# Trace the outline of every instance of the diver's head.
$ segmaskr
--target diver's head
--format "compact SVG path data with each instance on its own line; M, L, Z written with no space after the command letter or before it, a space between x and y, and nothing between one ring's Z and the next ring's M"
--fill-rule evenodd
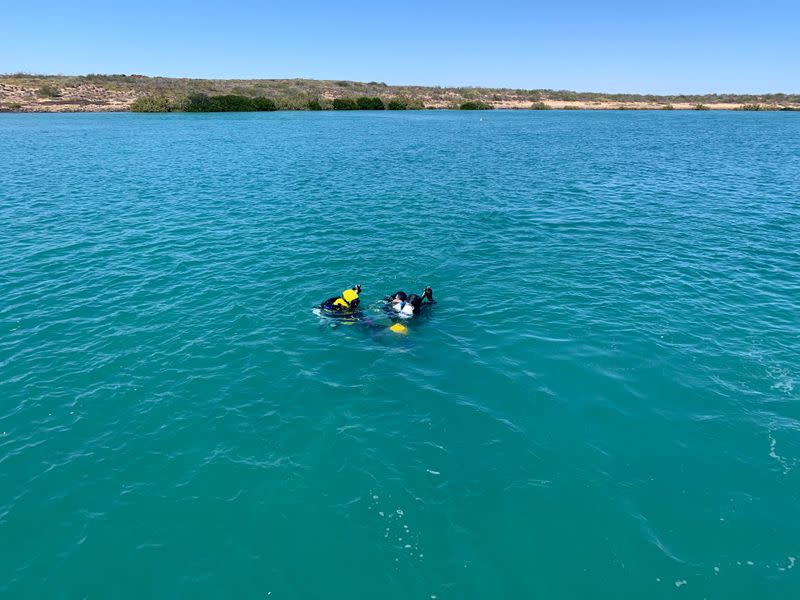
M433 301L432 292L432 288L428 286L424 289L422 297L423 299L426 298L430 301L432 302Z
M361 285L359 284L355 284L352 288L356 293L360 294L361 292Z
M416 311L420 308L422 302L422 298L416 294L409 294L407 302L413 306Z
M394 295L394 299L399 301L404 302L407 300L407 296L405 292L401 291L399 291Z

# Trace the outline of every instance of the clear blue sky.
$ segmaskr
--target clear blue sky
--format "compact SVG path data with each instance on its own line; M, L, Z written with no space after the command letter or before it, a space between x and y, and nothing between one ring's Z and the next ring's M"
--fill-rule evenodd
M58 74L115 73L218 78L310 78L382 81L392 84L469 85L648 93L775 92L800 93L800 0L659 1L512 1L443 3L435 0L373 1L302 0L297 2L150 1L123 2L87 0L83 2L6 0L0 11L0 71Z

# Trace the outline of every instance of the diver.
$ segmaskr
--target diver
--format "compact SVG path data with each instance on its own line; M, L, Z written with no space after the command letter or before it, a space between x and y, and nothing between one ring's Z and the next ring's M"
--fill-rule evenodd
M404 317L409 317L419 315L423 308L434 303L431 287L426 287L423 291L422 295L412 294L408 295L403 291L398 291L394 294L384 299L388 313Z
M339 313L347 313L351 314L357 312L360 301L359 296L361 289L360 284L356 284L351 288L344 290L340 296L329 298L318 307L322 309Z

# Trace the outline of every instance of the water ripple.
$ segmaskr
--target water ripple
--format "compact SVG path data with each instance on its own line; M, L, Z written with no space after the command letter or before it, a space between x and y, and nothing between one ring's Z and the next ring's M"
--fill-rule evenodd
M446 112L397 114L143 115L0 115L0 535L0 594L11 597L179 596L306 597L472 597L595 596L599 580L616 593L648 598L679 587L703 597L795 596L797 466L800 460L800 348L800 121L790 114L528 113L470 115ZM418 291L432 285L439 303L403 337L392 334L377 300L395 290ZM333 326L310 311L314 304L356 282L364 284L364 309L372 324Z

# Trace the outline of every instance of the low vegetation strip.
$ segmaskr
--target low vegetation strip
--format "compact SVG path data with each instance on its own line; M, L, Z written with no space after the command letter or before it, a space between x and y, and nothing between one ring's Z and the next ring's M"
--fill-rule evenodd
M260 111L274 111L278 110L277 106L274 100L262 97L250 98L245 96L231 95L209 96L205 94L193 94L187 100L185 104L185 110L188 112L237 112Z
M146 96L138 99L131 104L130 110L134 112L172 112L176 111L195 112L237 112L276 111L280 108L291 110L323 110L327 109L340 110L385 110L388 106L378 97L338 98L333 100L330 106L322 104L319 100L311 100L302 105L292 105L279 107L275 100L262 97L251 98L239 95L229 95L211 96L204 94L194 94L182 101L175 101L163 96ZM406 104L394 100L389 103L392 110L401 110L407 108ZM286 101L280 98L281 105Z
M495 108L545 110L550 109L660 109L668 107L677 110L703 109L754 110L749 106L758 106L758 110L791 110L800 107L800 94L781 94L743 95L739 94L667 95L614 94L561 90L452 87L391 86L381 82L361 82L337 80L279 79L238 80L218 80L151 77L140 75L112 75L52 76L18 73L0 76L0 111L117 111L168 112L179 111L208 112L252 110L340 110L477 109Z
M494 108L492 104L486 102L478 101L469 101L461 104L459 108L462 110L490 110Z

